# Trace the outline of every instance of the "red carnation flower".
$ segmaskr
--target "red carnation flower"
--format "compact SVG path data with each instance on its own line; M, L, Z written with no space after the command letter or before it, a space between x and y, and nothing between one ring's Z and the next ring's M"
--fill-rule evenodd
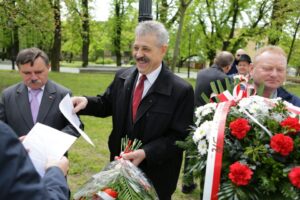
M290 181L293 185L299 189L300 189L300 167L296 167L292 169L291 170L288 175Z
M229 126L230 130L231 130L231 134L235 136L235 137L239 139L243 139L251 128L251 127L246 119L242 118L240 118L236 119L237 120L231 122Z
M247 165L242 164L239 162L235 162L234 164L230 165L230 172L228 175L228 176L232 182L238 186L243 186L248 185L248 184L252 177L253 172L252 171Z
M276 152L280 153L281 155L285 156L289 155L290 152L293 151L293 140L292 138L281 133L272 136L270 143L271 148Z
M289 117L287 118L280 123L281 126L288 129L290 132L288 133L295 133L300 131L300 125L299 120L300 119L296 118Z

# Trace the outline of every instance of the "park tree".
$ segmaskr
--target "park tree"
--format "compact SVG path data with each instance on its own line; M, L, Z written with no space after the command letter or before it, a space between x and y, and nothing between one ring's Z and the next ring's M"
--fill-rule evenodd
M136 24L133 22L136 21L137 23L137 18L134 18L130 17L130 14L133 14L132 16L137 16L133 13L137 12L133 9L132 4L136 1L132 0L114 0L113 3L113 14L111 18L110 17L112 28L113 28L111 36L113 47L113 51L116 57L116 62L117 66L121 66L122 64L122 41L124 36L123 31L125 30L124 28L125 23L126 25L126 21L128 22L132 24ZM130 29L131 32L134 29ZM127 21L129 19L132 21Z
M181 11L179 6L177 5L180 5L180 1L174 0L176 1L160 0L156 0L156 20L159 21L164 24L167 29L170 29L177 20L179 16Z
M82 67L87 67L88 65L89 55L90 35L90 25L89 4L89 0L65 0L65 3L69 13L68 16L67 21L74 21L71 23L77 27L77 31L80 30L80 37L82 42L81 49Z
M270 8L270 3L266 0L257 1L235 0L228 1L214 0L209 0L205 1L201 0L196 0L192 7L197 21L194 25L200 27L201 33L205 39L201 42L205 44L204 52L208 60L212 63L218 49L219 50L225 50L233 52L237 49L245 46L248 39L255 37L259 33L263 34L266 24L265 19L267 19ZM256 13L252 11L256 9Z
M4 52L3 58L14 58L20 49L35 46L40 48L49 53L50 46L52 43L52 38L53 22L51 19L53 18L51 10L48 1L29 0L25 2L26 1L20 0L5 0L0 3L0 28L1 26L0 32L2 36L1 42L2 52Z
M19 40L18 31L19 27L17 23L17 17L18 19L17 12L17 4L16 0L6 1L8 0L0 2L1 8L0 6L2 13L1 20L1 24L3 32L3 49L6 54L6 56L3 55L3 59L4 57L9 58L11 58L14 67L14 63L16 56L16 55L19 50ZM11 41L9 42L4 42L6 41Z
M51 61L51 69L54 71L59 71L60 65L61 47L61 15L60 4L60 0L49 0L49 3L52 9L54 18L54 23L53 42L52 46L50 59Z
M180 0L179 5L179 16L178 29L177 29L175 45L173 51L173 56L172 65L171 67L173 72L175 70L175 66L177 66L177 62L180 52L180 45L182 32L184 24L184 20L187 8L191 4L192 0Z
M82 38L82 67L87 67L88 63L89 55L89 48L90 40L89 35L90 31L89 24L89 15L88 0L82 0L82 34L81 32Z
M268 36L268 43L272 45L278 45L284 26L287 20L288 13L291 12L292 8L289 6L289 2L291 1L285 0L273 0L272 13L270 23L270 30Z

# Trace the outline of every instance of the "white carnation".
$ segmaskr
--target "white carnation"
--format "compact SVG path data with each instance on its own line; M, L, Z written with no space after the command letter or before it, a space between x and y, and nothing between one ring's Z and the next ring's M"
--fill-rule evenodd
M206 140L200 140L197 147L198 147L198 151L200 155L205 155L207 152L207 144Z
M212 125L213 121L206 121L202 123L195 131L193 137L194 142L196 143L200 141L200 140L206 136L207 139L207 135L209 135Z

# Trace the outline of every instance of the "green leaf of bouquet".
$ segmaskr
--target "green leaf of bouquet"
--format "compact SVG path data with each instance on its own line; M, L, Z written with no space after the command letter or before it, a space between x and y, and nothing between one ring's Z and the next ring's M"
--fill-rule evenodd
M201 96L202 98L206 104L210 102L210 101L206 94L204 93L202 93Z
M217 80L217 84L219 91L219 93L223 93L225 91L222 84L220 80Z
M211 90L212 88L213 93L218 94L219 94L219 92L216 86L216 83L212 81L211 83L210 81Z
M285 199L300 199L300 194L299 190L298 190L294 187L288 182L284 182L286 183L282 184L282 187L281 192Z
M258 88L257 89L257 95L259 96L263 96L264 88L265 88L264 84L260 84Z
M232 84L230 82L229 78L227 77L226 76L225 81L226 89L232 93L233 87L232 89Z

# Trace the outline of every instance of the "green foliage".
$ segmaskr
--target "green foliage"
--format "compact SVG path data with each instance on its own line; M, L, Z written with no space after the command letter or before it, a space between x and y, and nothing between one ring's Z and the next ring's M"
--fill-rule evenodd
M98 64L112 64L116 62L110 58L105 58L103 61L103 58L98 58L100 59L97 59L95 63Z

